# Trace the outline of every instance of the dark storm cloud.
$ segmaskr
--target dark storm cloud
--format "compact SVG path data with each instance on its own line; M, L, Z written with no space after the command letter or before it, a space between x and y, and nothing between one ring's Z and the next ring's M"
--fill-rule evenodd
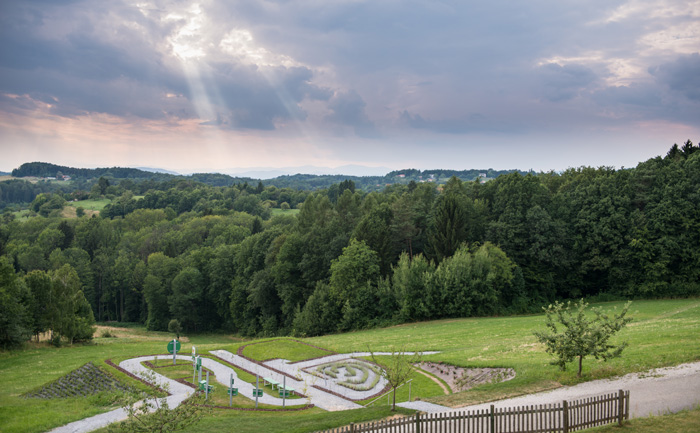
M366 138L378 138L379 136L375 126L369 119L365 111L366 103L356 91L341 92L334 95L330 100L328 106L333 113L327 116L328 121L351 127L358 136Z
M120 2L111 2L109 10L101 10L106 5L92 2L75 2L40 4L29 2L3 9L1 36L3 44L0 53L0 93L26 95L37 101L50 101L52 114L70 117L94 112L149 119L198 117L194 99L203 96L194 94L185 72L172 57L168 59L162 48L175 27L185 24L182 20L163 21L169 4L155 5L152 18L147 18L134 7ZM214 108L224 116L219 126L271 130L276 119L304 119L306 115L298 105L303 99L328 100L332 91L312 84L313 72L305 67L278 67L265 75L255 66L239 64L234 58L225 62L215 61L199 64L207 98L223 105ZM7 100L0 107L9 110L32 110L31 101L23 96L21 104ZM114 26L110 29L100 28L103 19ZM212 119L202 119L204 124L211 124Z
M208 88L217 89L225 107L230 110L228 115L231 127L251 129L270 130L275 129L274 123L275 119L291 119L302 120L306 118L306 114L298 105L303 99L318 100L327 100L330 96L329 90L311 84L312 73L309 69L301 67L277 67L262 75L255 66L239 66L228 64L217 64L213 69L212 80ZM217 95L211 93L210 97L214 100Z
M594 93L593 98L599 105L606 106L624 104L643 107L652 107L662 105L662 93L656 86L632 84L628 86L613 86L602 89Z
M512 133L518 129L511 125L504 124L500 121L497 125L484 115L479 113L474 113L462 118L441 119L437 120L427 119L423 118L420 114L412 114L405 110L399 114L399 120L413 128L429 130L435 132L449 134L468 134L481 132Z
M598 78L592 70L584 66L575 64L562 66L557 64L550 63L539 68L539 74L542 81L543 92L543 96L549 100L555 102L568 100L578 96L596 82Z
M700 101L700 53L694 53L687 56L682 56L674 61L650 68L649 72L657 78L659 82L667 86L672 90L679 93L692 100Z
M678 8L685 2L642 5L621 0L592 0L585 2L470 2L419 0L400 2L354 1L214 1L144 0L146 8L123 1L46 1L0 2L0 93L16 96L0 98L0 110L28 112L44 103L52 114L71 117L89 113L103 113L147 119L196 119L206 128L274 130L281 123L318 122L317 129L337 132L339 124L360 137L374 138L420 130L451 134L511 132L539 128L588 126L593 129L609 121L606 110L614 110L616 122L631 124L641 119L685 119L698 112L700 97L700 55L678 56L658 48L650 49L641 40L646 34L668 32L671 27L697 21L697 17ZM179 35L185 52L189 42L202 52L186 59L175 57L175 37ZM616 63L633 63L648 74L616 77ZM233 49L227 52L222 42L234 31L246 31L253 42L232 41ZM194 15L207 18L204 24L190 25ZM653 13L662 7L679 13ZM317 112L306 113L308 101ZM188 11L199 6L198 15ZM196 65L196 74L187 68Z

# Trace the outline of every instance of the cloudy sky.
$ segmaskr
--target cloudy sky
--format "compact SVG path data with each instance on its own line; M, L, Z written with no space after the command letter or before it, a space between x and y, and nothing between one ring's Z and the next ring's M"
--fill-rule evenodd
M151 166L181 171L225 171L233 168L355 165L392 168L507 168L557 170L584 165L627 167L667 151L674 142L700 141L700 2L664 0L506 1L372 0L187 1L169 0L2 0L0 12L0 170L8 171L28 161L44 161L73 166Z

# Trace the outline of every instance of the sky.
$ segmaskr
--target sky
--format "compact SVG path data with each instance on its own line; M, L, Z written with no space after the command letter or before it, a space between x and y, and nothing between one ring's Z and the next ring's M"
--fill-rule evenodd
M693 0L535 0L527 1L351 0L247 1L109 0L0 0L0 171L9 171L25 162L40 161L77 167L155 167L181 172L229 172L262 167L320 167L363 166L382 171L405 168L562 170L582 166L632 167L649 158L665 154L673 144L700 140L700 2Z

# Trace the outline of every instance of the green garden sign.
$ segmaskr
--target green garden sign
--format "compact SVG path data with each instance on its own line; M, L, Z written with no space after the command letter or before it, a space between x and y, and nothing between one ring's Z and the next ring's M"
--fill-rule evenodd
M167 346L168 353L172 354L180 351L181 347L181 343L180 342L176 340L172 340L171 342L170 340ZM173 350L174 347L174 351Z
M262 397L263 395L263 390L261 389L253 389L253 396L256 397Z

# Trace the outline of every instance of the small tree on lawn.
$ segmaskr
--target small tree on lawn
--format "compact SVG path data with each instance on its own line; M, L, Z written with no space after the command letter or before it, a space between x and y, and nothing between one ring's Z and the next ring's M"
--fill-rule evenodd
M370 351L371 358L374 363L378 364L382 367L382 371L381 375L387 380L393 392L392 412L396 410L396 389L400 386L407 382L413 373L413 365L420 362L421 354L417 353L410 355L403 349L397 350L393 349L387 360L380 363L374 353Z
M618 345L609 344L609 339L633 319L626 317L631 301L627 303L619 314L608 315L602 312L600 308L591 308L593 315L586 314L587 303L581 300L576 304L572 305L570 301L565 304L558 302L543 308L546 314L545 326L548 330L540 332L534 332L535 338L546 346L546 352L554 355L558 358L550 363L560 367L562 371L566 370L566 364L578 357L578 377L582 372L582 362L585 357L589 356L606 361L619 356L626 346L626 341Z
M176 337L178 341L180 337L180 332L182 331L182 327L180 323L177 319L173 319L169 322L168 327L168 331L172 333L176 334Z
M124 421L110 425L107 433L145 433L158 432L163 433L183 430L199 421L206 414L211 413L211 408L203 406L204 398L203 393L196 393L176 408L170 409L166 397L158 398L152 395L146 396L146 400L139 401L144 396L136 397L130 397L123 408L127 413L128 419ZM155 383L155 373L150 370L141 374L149 383ZM167 385L164 385L165 390L167 393Z

